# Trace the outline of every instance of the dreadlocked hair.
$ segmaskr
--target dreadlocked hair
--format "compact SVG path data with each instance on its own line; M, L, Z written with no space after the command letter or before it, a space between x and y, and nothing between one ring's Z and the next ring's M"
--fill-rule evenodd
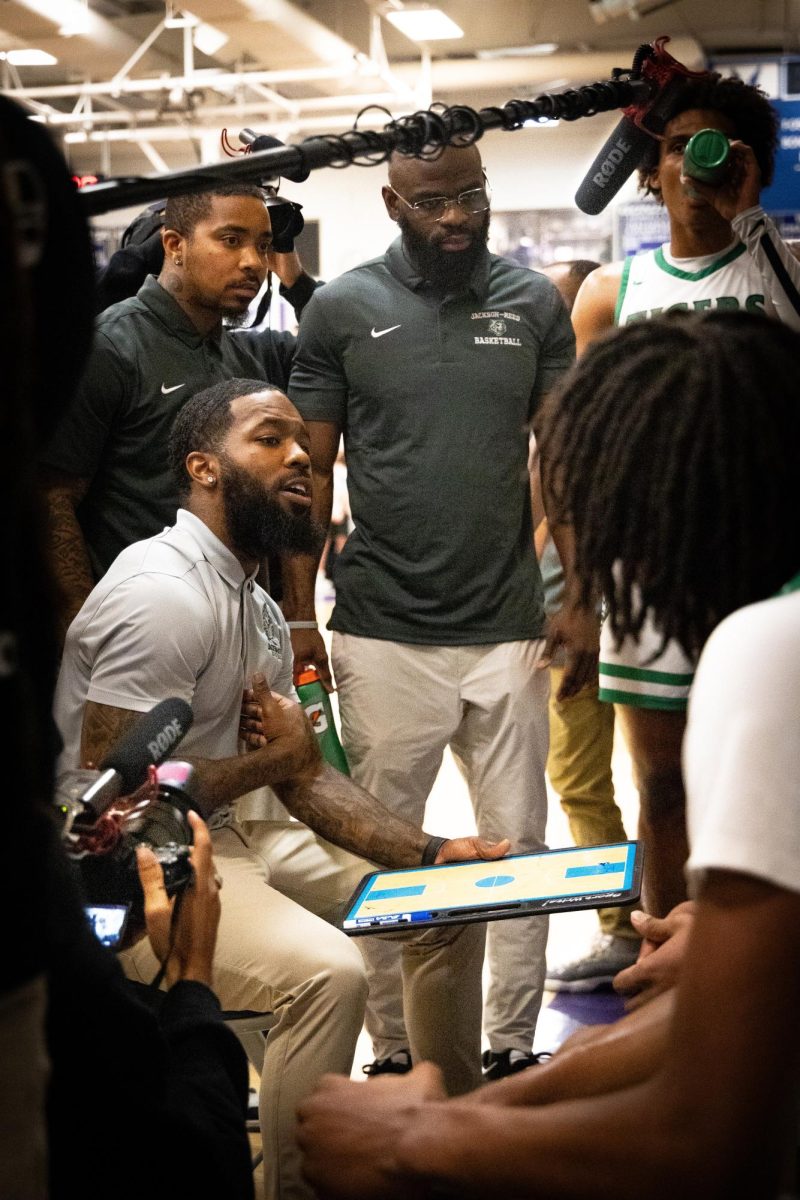
M714 72L696 80L688 80L676 96L668 114L667 121L689 110L707 110L723 115L733 124L737 138L752 148L760 170L762 187L768 186L772 182L778 137L778 116L763 90L747 84L739 78L723 78ZM659 192L650 187L648 180L650 174L658 164L660 142L654 138L650 142L638 168L639 186L646 194L658 196Z
M261 187L253 183L239 182L227 184L216 184L204 191L173 196L166 201L163 222L165 228L174 230L184 236L190 236L199 222L207 218L210 214L214 197L250 196L265 202L265 193Z
M170 466L180 499L185 499L190 491L191 481L186 468L186 459L190 453L200 451L219 453L233 422L232 403L239 397L267 391L272 392L280 391L261 379L233 378L218 383L192 396L179 411L172 426L168 450Z
M767 317L742 313L674 314L618 329L591 347L555 393L546 413L541 441L546 486L554 502L554 521L574 526L577 573L585 605L604 595L615 640L640 633L648 609L666 640L675 638L689 655L696 655L717 623L739 607L773 595L800 567L800 510L797 493L797 447L800 442L800 407L795 390L800 373L800 335Z

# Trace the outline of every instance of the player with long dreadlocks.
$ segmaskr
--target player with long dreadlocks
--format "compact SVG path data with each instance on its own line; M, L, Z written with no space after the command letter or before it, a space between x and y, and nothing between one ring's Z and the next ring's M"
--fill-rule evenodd
M661 141L655 141L640 171L640 187L663 203L671 223L669 244L602 267L587 278L578 295L573 312L578 354L609 328L651 318L674 308L692 311L723 309L764 312L800 329L800 266L760 205L760 192L772 179L778 119L766 96L757 88L710 73L701 79L689 81L675 101ZM686 859L685 802L679 766L686 707L696 659L671 637L665 643L644 614L638 643L629 637L618 643L612 623L605 623L601 640L599 696L614 705L630 751L640 799L640 834L649 849L644 888L649 908L661 916L686 896L682 870ZM721 130L730 141L730 169L722 186L710 187L685 176L683 155L690 136L706 128ZM602 964L590 957L560 969L567 980L602 974ZM661 473L665 464L658 457L647 466ZM648 533L646 542L657 559L659 550Z
M542 1200L770 1200L798 1195L795 1152L800 1044L800 738L800 514L796 485L800 410L795 386L800 370L800 335L773 320L748 314L716 313L703 316L677 314L613 332L590 349L555 395L541 441L556 519L573 526L585 602L604 590L614 632L634 636L649 604L659 637L672 637L691 655L704 646L692 692L684 757L691 850L687 874L697 907L675 985L604 1031L581 1032L543 1065L448 1102L435 1069L425 1063L381 1091L330 1076L299 1112L308 1179L326 1200L398 1200L409 1195Z
M800 519L796 500L796 450L789 454L781 440L800 427L800 407L792 379L776 375L776 348L786 355L798 353L798 336L770 319L735 313L710 313L700 322L675 314L600 340L588 349L581 368L554 404L543 445L551 495L559 509L559 520L574 526L576 567L584 602L601 593L606 599L609 629L615 638L639 635L649 609L658 638L677 641L687 654L696 658L717 623L743 605L775 594L800 565Z

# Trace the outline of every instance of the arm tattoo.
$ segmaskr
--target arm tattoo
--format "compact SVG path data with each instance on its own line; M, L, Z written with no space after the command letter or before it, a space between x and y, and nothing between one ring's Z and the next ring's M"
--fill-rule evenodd
M88 489L89 480L75 478L66 485L57 484L47 487L46 494L49 516L51 561L59 592L59 625L63 636L94 585L88 550L76 514L76 508Z
M387 867L419 866L429 837L423 830L391 812L369 793L324 762L314 770L297 769L294 780L286 781L286 774L292 770L283 757L283 752L267 746L250 754L224 759L207 759L185 756L196 768L198 789L195 797L205 817L215 809L260 786L270 785L292 814L325 839L346 850ZM87 701L84 713L81 748L81 762L97 765L110 748L140 717L140 713Z
M84 712L81 741L81 764L86 765L90 763L96 767L110 749L142 715L140 712L98 704L92 701L87 701Z
M375 797L329 765L325 763L311 781L273 785L276 793L292 814L325 839L344 849L387 867L419 866L429 837L421 828L406 821L383 806Z

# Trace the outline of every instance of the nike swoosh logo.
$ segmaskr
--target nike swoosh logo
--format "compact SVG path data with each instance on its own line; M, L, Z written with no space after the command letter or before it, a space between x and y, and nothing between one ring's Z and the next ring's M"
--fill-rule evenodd
M163 382L161 388L161 393L165 395L177 390L186 384L182 383L167 388Z
M402 326L399 324L394 326L378 331L373 327L371 333L372 338L377 338L381 337L390 332Z

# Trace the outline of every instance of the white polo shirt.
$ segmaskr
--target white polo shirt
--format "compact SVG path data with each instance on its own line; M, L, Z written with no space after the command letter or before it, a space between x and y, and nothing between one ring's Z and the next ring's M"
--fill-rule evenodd
M82 720L86 701L145 713L166 697L180 697L192 706L195 721L180 746L179 755L224 759L244 752L238 732L243 691L256 671L263 673L273 691L293 698L291 641L280 608L251 577L246 577L238 560L198 517L180 508L175 525L149 539L131 545L119 555L87 599L69 629L55 695L54 714L64 745L57 771L79 767ZM266 787L239 799L236 812L240 819L288 820L288 812Z
M687 796L687 821L691 851L687 869L691 893L696 893L706 870L719 869L751 875L794 893L800 891L800 740L797 735L800 706L800 591L794 591L742 608L719 624L703 649L689 704L688 725L682 749Z

